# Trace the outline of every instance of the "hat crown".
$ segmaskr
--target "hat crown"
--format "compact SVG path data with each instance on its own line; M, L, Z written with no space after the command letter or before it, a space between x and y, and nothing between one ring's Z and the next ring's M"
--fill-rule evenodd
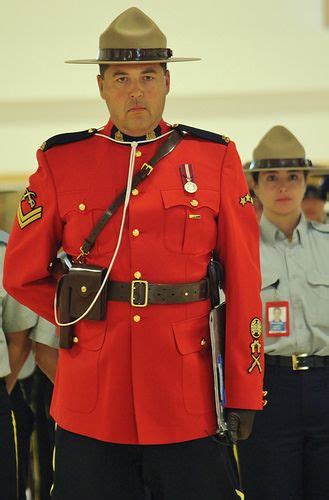
M253 161L272 159L290 159L305 158L305 149L293 134L286 128L278 125L270 129L261 140L253 152Z
M101 35L99 41L99 45L100 49L139 49L162 48L166 48L167 42L166 37L152 19L145 14L139 9L135 7L131 7L120 14L108 27Z

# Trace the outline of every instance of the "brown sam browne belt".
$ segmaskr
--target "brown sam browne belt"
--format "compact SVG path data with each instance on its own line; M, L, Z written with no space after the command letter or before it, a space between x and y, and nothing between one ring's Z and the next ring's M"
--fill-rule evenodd
M156 284L141 280L135 280L131 282L120 282L112 281L108 282L107 295L108 300L129 302L133 307L144 307L150 304L174 304L194 302L209 299L209 293L208 279L206 278L197 282L189 283L163 284Z

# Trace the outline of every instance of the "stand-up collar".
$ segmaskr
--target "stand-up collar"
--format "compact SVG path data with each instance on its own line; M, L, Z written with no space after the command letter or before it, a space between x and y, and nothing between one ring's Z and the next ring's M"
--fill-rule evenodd
M120 142L125 143L130 143L134 141L136 142L153 140L170 131L172 127L164 121L162 119L154 130L147 134L143 136L137 136L139 137L132 136L122 133L110 119L104 128L100 130L102 134L107 135L113 139Z

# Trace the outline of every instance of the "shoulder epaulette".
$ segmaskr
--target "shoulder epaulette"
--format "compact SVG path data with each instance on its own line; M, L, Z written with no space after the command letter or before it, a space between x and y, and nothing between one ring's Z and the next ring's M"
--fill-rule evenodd
M200 129L181 124L176 124L178 125L173 125L174 128L184 133L206 140L222 144L226 146L227 146L230 141L231 140L227 137L223 135L218 134Z
M8 243L9 235L7 232L0 230L0 243L2 243L7 244Z
M90 129L82 131L70 133L65 133L56 135L46 140L39 148L44 152L54 146L58 145L62 145L83 140L91 137L97 132L97 128L90 128Z
M309 221L312 227L316 230L323 233L329 233L329 223L321 223L313 221Z

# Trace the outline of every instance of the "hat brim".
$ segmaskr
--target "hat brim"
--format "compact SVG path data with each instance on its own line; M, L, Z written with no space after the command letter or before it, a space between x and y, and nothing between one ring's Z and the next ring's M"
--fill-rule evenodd
M280 170L291 171L306 171L310 175L329 175L329 167L319 166L314 165L312 166L308 166L302 167L298 166L286 167L274 167L276 166L266 168L262 167L255 168L249 169L252 162L248 162L243 165L244 172L250 174L254 172L278 171Z
M72 64L103 64L107 65L112 64L120 65L125 64L151 64L164 63L179 62L200 61L202 58L167 58L169 59L149 60L143 60L137 61L133 60L125 61L101 60L93 59L71 60L65 61L65 63Z

